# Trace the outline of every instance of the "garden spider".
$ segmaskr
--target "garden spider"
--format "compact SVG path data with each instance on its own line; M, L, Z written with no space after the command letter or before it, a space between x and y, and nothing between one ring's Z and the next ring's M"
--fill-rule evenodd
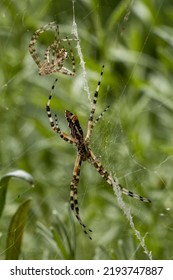
M94 96L90 113L87 130L85 138L84 139L83 131L81 127L77 116L66 109L65 114L70 131L71 136L67 135L66 133L62 132L58 124L58 120L56 114L54 119L52 116L50 105L51 100L57 79L55 81L52 87L46 107L46 109L50 124L53 130L64 140L75 146L77 150L77 154L74 166L73 173L73 177L70 186L70 203L71 209L79 222L83 229L84 233L88 235L90 239L92 239L89 233L91 230L86 227L81 218L78 203L77 192L78 182L79 184L80 171L81 165L83 161L87 161L94 166L102 178L106 180L108 184L112 185L112 178L111 174L106 171L98 159L89 147L92 130L95 125L101 118L106 111L107 111L108 107L94 120L94 114L95 112L97 99L103 73L104 66L102 66L102 69L96 90ZM119 184L120 191L124 194L144 202L151 202L151 200L138 195L126 189Z
M54 22L52 22L37 30L33 35L29 44L29 51L34 60L38 67L39 73L39 75L49 75L49 74L58 72L67 75L74 76L75 72L75 61L73 53L70 42L70 40L74 40L67 37L64 39L60 39L59 36L59 29L58 25ZM47 48L44 55L44 61L42 62L38 55L36 51L35 46L40 35L49 30L54 30L55 32L55 39L53 43L49 46ZM70 58L72 65L72 71L64 67L65 60L68 58L68 53L66 49L64 47L60 48L61 41L62 42L67 42L69 46Z

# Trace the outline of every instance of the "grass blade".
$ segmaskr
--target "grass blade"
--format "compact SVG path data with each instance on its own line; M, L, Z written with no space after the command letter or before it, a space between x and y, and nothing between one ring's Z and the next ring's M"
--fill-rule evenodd
M29 206L31 199L27 199L22 205L20 205L16 212L12 217L8 232L7 238L6 255L6 259L9 260L15 260L19 259L20 252L21 248L22 239L24 231L24 227L26 223Z

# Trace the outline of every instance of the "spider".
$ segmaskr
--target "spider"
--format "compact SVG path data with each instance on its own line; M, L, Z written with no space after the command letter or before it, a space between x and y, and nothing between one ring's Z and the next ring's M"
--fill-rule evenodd
M39 73L39 75L49 75L49 74L58 72L67 75L74 76L75 74L75 61L73 53L70 42L70 40L76 40L74 39L70 39L67 37L64 39L60 39L59 36L59 26L54 22L49 22L51 23L47 24L36 31L33 35L29 44L29 51L34 60L38 67ZM40 35L49 30L54 30L55 32L55 39L53 43L47 47L46 51L45 51L43 63L41 60L39 56L36 51L35 46ZM69 47L70 57L72 65L72 71L64 67L65 60L68 58L68 53L66 49L64 47L60 48L61 41L62 42L67 42Z
M99 90L101 83L103 73L104 65L103 65L99 80L97 86L92 103L91 109L88 121L86 136L84 137L83 131L81 127L77 116L65 109L65 115L68 125L70 129L70 136L63 132L61 130L59 126L57 116L53 118L51 113L50 104L54 90L57 79L55 81L52 87L46 107L48 117L52 130L58 133L61 138L67 142L74 145L77 150L77 154L74 166L72 180L70 186L70 203L71 209L82 227L85 234L87 234L90 239L92 239L90 235L91 229L87 229L86 225L83 222L80 216L77 193L77 189L79 181L80 175L80 171L81 165L83 161L87 161L94 166L103 179L105 179L108 184L112 186L112 177L110 173L104 168L98 159L92 151L89 146L91 136L93 128L96 124L102 117L109 107L109 105L94 121L94 116ZM126 195L134 198L144 202L151 202L151 200L147 198L138 195L130 191L118 184L119 187L122 193Z

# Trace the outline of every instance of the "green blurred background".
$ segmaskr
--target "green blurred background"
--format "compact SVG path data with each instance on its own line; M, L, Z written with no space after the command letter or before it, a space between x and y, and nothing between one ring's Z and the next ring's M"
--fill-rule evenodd
M21 249L20 259L147 259L127 220L118 205L112 188L105 183L94 168L87 163L82 164L78 198L82 220L93 230L92 241L87 238L71 213L69 206L69 189L76 153L74 147L63 141L51 130L45 109L45 105L54 79L59 77L52 103L52 110L57 113L61 129L69 134L63 111L67 109L78 115L81 124L85 132L91 104L84 89L84 81L76 44L71 42L76 61L76 77L71 77L60 74L55 74L48 76L39 76L37 67L28 51L28 45L32 35L38 28L52 21L56 21L60 25L60 38L71 37L73 14L71 0L57 1L46 0L14 1L2 0L0 4L0 59L1 63L0 74L0 92L1 96L0 109L0 173L2 177L10 171L21 169L31 174L35 181L35 188L30 187L27 182L12 178L8 186L6 202L0 221L0 258L4 260L8 247L6 243L10 220L21 203L28 198L32 198L26 222ZM173 252L173 143L173 33L173 5L171 0L138 0L134 1L96 0L76 0L75 5L76 21L87 74L87 79L92 97L98 81L102 63L105 68L97 106L97 115L110 103L111 107L94 129L90 146L108 171L117 176L122 185L138 194L148 197L153 201L151 205L123 196L126 204L131 210L136 228L145 238L146 246L152 253L154 259L173 259ZM38 49L44 49L50 38L44 34L39 40ZM67 63L67 68L72 66Z

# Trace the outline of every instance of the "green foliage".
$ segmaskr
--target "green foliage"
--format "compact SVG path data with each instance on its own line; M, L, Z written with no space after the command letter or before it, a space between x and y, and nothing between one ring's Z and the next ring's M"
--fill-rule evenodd
M9 228L8 232L6 250L6 259L9 260L15 260L19 259L21 248L22 239L24 231L24 227L27 219L28 209L29 209L30 199L28 199L18 208L16 212L12 218Z
M9 182L10 179L15 177L20 179L24 180L33 186L34 184L34 182L32 176L28 173L22 170L16 170L11 172L10 172L4 175L0 180L0 217L2 214L2 212L4 208L5 204L7 190Z
M32 202L29 207L29 214L22 218L25 228L22 242L18 246L19 250L14 258L35 259L147 259L118 204L112 190L100 177L94 168L87 163L82 165L79 189L79 200L81 215L85 223L93 230L92 241L88 240L73 216L69 216L69 189L75 157L74 147L63 141L51 130L45 110L45 105L54 80L58 75L58 81L52 103L52 110L57 113L59 122L63 131L68 132L63 111L67 109L77 114L85 131L90 108L90 103L85 92L82 72L75 42L72 42L76 63L76 77L71 77L58 74L39 77L37 68L28 51L28 45L34 31L45 24L55 20L60 26L60 34L63 38L71 33L73 16L71 1L11 1L1 0L0 18L1 28L0 32L1 52L0 86L1 90L0 123L1 138L0 145L0 172L2 177L14 170L25 170L35 178L35 188L23 188L24 181L13 180L7 188L0 188L0 206L1 212L0 256L3 260L8 253L5 243L9 235L9 224L12 216L14 221L20 207L24 207L32 195ZM151 198L153 203L149 205L124 197L124 201L131 210L136 228L145 238L146 245L156 259L171 259L173 247L172 239L173 201L172 183L173 179L173 141L172 136L173 122L172 74L173 70L172 31L173 10L172 1L154 0L122 1L108 0L77 0L75 4L75 14L87 75L87 79L92 96L97 84L102 63L105 67L97 108L98 115L110 103L111 107L94 129L91 142L91 148L100 159L106 169L117 176L123 186L141 195ZM44 49L47 40L44 33L44 41L40 38L37 48ZM7 246L11 246L10 240Z
M21 247L22 239L24 231L24 227L27 220L27 216L30 202L31 199L27 199L20 205L15 213L12 217L8 231L6 243L6 259L11 260L15 260L19 259ZM28 182L32 187L34 183L32 176L28 173L22 170L15 170L15 171L5 174L0 180L0 217L2 214L2 212L4 208L6 199L6 195L10 179L13 178L17 178Z

